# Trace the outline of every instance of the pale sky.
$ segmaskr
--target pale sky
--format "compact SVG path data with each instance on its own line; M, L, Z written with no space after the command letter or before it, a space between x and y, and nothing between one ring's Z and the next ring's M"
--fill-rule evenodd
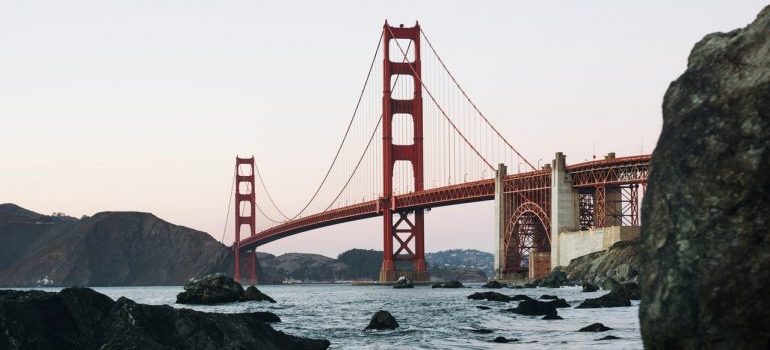
M669 83L684 71L689 50L706 34L746 26L767 3L760 1L464 1L346 1L270 2L248 1L0 1L0 202L11 202L41 213L63 212L76 217L109 210L149 211L170 222L205 231L220 240L224 224L235 154L255 155L277 201L294 212L306 201L326 169L348 121L384 21L412 25L417 19L470 96L497 128L532 161L549 162L555 152L564 151L570 164L612 151L620 156L651 152L661 128L661 100ZM460 248L493 250L492 202L435 209L426 216L426 251ZM332 256L351 248L382 249L381 217L307 232L259 248L269 253L310 252ZM229 245L233 236L230 225L225 240Z

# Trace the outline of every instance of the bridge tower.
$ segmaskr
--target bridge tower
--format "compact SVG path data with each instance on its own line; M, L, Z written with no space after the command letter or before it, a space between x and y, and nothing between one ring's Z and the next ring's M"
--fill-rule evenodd
M241 282L241 265L240 263L241 251L240 243L241 239L241 230L245 224L249 229L251 237L256 233L255 228L255 189L254 157L249 158L242 158L236 157L235 196L235 240L233 245L234 253L234 280ZM248 259L246 265L252 283L256 283L256 247L249 251L244 255Z
M421 31L418 23L413 27L390 27L386 20L383 29L383 46L384 50L383 69L383 98L382 102L383 120L383 196L380 200L380 208L384 217L383 224L384 251L380 277L381 282L393 281L402 275L416 281L428 281L428 276L424 256L424 209L418 209L407 211L396 211L393 193L393 173L396 161L407 161L411 163L413 172L414 191L423 191L423 104L422 95L420 41ZM406 114L411 116L413 131L413 139L411 144L393 144L393 119L395 114ZM413 82L413 95L411 99L395 99L391 97L393 77L397 75L410 76ZM396 62L390 60L391 44L395 52L407 51L394 40L410 40L414 53L414 60L410 62L401 59ZM412 270L401 270L398 262L411 263ZM412 241L414 245L414 251L408 246ZM394 253L394 241L399 245ZM399 217L394 224L394 214Z

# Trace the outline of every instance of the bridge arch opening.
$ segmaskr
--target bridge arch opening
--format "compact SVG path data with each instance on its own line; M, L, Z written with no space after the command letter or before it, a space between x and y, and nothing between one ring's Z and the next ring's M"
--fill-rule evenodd
M404 62L404 53L406 53L406 62L415 62L415 44L413 40L404 38L392 38L389 42L389 50L388 57L391 62Z
M395 162L393 170L393 193L398 195L410 193L415 191L414 170L413 162L406 160L399 160Z
M415 86L415 79L412 75L400 74L395 74L392 78L393 84L391 94L391 98L395 100L411 100L414 98Z
M503 269L503 274L510 276L529 272L529 259L532 254L536 252L546 252L550 251L550 220L544 210L537 204L530 202L526 202L520 206L515 210L506 226L505 241L505 265Z
M393 135L393 145L414 145L414 120L411 114L402 113L398 113L393 115L392 125Z

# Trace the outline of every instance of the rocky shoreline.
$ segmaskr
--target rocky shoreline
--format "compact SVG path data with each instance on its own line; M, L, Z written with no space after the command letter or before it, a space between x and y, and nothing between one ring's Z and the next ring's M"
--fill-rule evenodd
M0 348L5 349L125 349L129 348L144 349L209 349L238 348L311 350L328 348L330 344L327 340L302 338L286 334L271 327L268 322L280 322L280 318L271 312L258 312L227 314L210 313L176 308L166 305L143 305L123 297L115 300L88 288L71 287L57 293L37 291L0 290L0 335Z

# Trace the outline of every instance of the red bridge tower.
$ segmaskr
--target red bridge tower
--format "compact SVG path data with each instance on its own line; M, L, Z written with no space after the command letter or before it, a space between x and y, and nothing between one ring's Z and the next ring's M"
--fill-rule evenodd
M413 170L414 192L423 191L423 108L421 74L420 38L421 34L419 23L409 28L389 26L386 20L383 30L384 57L383 64L383 187L383 196L380 200L380 208L383 214L384 244L383 261L380 274L380 282L393 281L402 275L416 281L427 281L428 277L424 256L424 212L422 208L406 211L396 211L393 193L393 172L396 161L410 161ZM393 117L397 114L409 114L413 123L413 139L411 144L393 144ZM411 99L392 99L391 92L393 75L411 76L413 83L413 95ZM393 39L411 40L414 51L414 61L409 62L406 58L394 62L390 60L391 45L395 45L394 51L406 53L404 48ZM402 269L397 262L411 263L411 270ZM398 243L398 247L394 253L394 241ZM393 223L394 214L398 214L398 219ZM410 248L412 241L414 249Z

